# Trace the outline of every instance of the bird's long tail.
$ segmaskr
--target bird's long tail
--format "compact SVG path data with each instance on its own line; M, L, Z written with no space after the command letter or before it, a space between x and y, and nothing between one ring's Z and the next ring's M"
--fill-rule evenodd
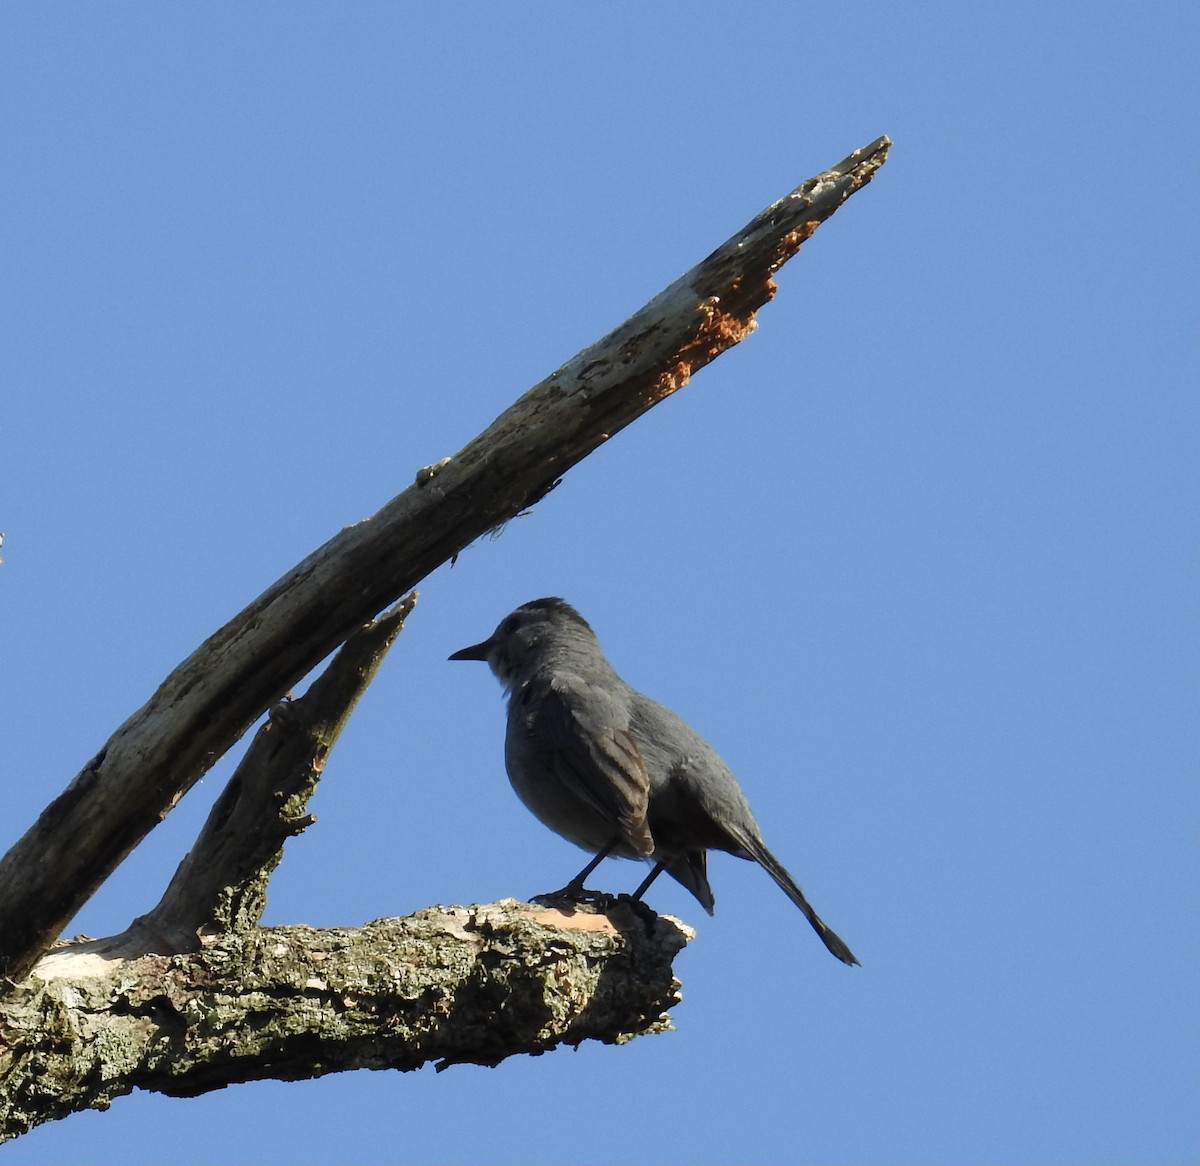
M829 951L846 965L860 965L858 961L843 940L830 928L826 925L813 908L798 885L760 839L750 836L745 836L738 839L747 854L764 869L805 916Z

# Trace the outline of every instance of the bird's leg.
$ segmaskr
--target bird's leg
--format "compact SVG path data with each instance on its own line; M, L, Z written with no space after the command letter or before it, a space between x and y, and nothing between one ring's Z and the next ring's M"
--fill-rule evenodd
M584 892L585 881L604 859L608 857L617 844L617 840L615 839L596 854L583 869L559 894L579 896Z
M608 857L621 839L614 838L592 858L579 874L564 887L557 891L534 896L533 901L538 902L546 901L565 900L576 903L583 902L602 902L609 897L600 893L585 891L585 881L604 859Z
M658 918L657 913L642 900L643 894L665 868L665 863L659 862L653 868L649 874L632 894L623 894L617 897L617 901L627 905L642 922L645 928L646 935L650 937L654 936Z
M643 881L630 897L635 902L640 901L647 890L665 868L665 862L659 862L653 868L649 874Z

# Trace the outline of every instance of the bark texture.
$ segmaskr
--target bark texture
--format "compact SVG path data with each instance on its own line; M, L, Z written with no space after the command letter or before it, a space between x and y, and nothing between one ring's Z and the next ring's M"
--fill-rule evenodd
M268 878L282 858L283 843L316 821L307 811L330 750L417 601L413 592L385 615L358 628L301 698L276 703L212 810L196 842L179 867L155 909L133 922L129 931L115 941L118 948L169 955L198 949L201 935L245 930L256 926L265 908Z
M415 482L371 518L342 530L199 646L122 726L0 862L0 1140L79 1109L100 1108L136 1088L185 1096L256 1078L298 1079L356 1067L411 1069L430 1061L491 1063L591 1038L612 1043L668 1027L666 1011L678 998L670 961L691 935L681 924L617 903L602 914L502 902L480 907L431 908L412 916L347 929L259 928L266 887L285 840L312 822L305 808L333 743L416 598L376 618L427 573L552 490L564 472L755 328L755 313L776 291L771 276L884 163L890 143L883 137L780 199L623 324L527 392L459 453L417 473ZM266 721L157 907L115 937L51 947L64 926L129 852L268 709ZM339 647L324 673L296 701L289 691Z
M674 920L638 913L619 903L605 915L581 910L566 913L505 900L483 906L426 909L403 919L382 919L356 929L262 928L222 935L192 954L125 959L95 954L93 943L72 944L49 955L20 987L0 1002L0 1140L10 1139L37 1124L89 1108L106 1109L114 1098L140 1089L188 1097L254 1078L303 1079L354 1068L414 1069L430 1062L494 1065L516 1053L536 1054L591 1038L610 1044L671 1027L666 1012L679 998L671 961L692 934Z
M128 719L0 862L0 974L15 980L27 973L107 876L253 722L353 631L472 541L543 497L565 471L649 408L687 383L692 374L755 328L755 313L776 291L771 276L844 201L871 180L888 155L889 139L880 138L773 204L624 323L531 389L456 455L419 472L416 481L371 518L345 529L293 569L206 641L170 674L146 704Z

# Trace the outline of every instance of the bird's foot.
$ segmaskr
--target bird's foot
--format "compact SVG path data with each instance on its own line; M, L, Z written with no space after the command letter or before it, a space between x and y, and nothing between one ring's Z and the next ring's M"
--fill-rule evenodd
M533 896L529 901L539 905L562 910L580 906L592 907L600 914L607 914L615 908L625 907L644 928L647 937L653 937L659 918L656 912L639 898L627 893L615 895L569 884L560 890Z
M587 905L597 907L602 912L606 912L617 900L609 893L586 889L581 885L569 884L559 890L533 896L530 901L536 904L552 907Z
M656 912L636 895L622 894L615 897L614 903L625 906L645 925L647 938L653 936L659 918Z

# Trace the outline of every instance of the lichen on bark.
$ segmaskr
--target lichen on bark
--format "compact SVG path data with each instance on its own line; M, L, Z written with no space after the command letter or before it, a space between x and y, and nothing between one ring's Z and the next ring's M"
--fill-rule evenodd
M87 1108L102 1108L136 1088L187 1097L253 1078L302 1079L354 1068L410 1070L432 1062L443 1068L459 1062L493 1065L516 1053L536 1054L589 1039L612 1044L671 1027L667 1011L679 998L671 960L692 935L681 923L616 904L604 915L581 908L566 912L506 900L482 906L425 909L402 919L381 919L356 928L275 927L224 934L193 953L130 959L98 956L87 942L61 947L0 1004L0 1139L13 1137L32 1125Z

